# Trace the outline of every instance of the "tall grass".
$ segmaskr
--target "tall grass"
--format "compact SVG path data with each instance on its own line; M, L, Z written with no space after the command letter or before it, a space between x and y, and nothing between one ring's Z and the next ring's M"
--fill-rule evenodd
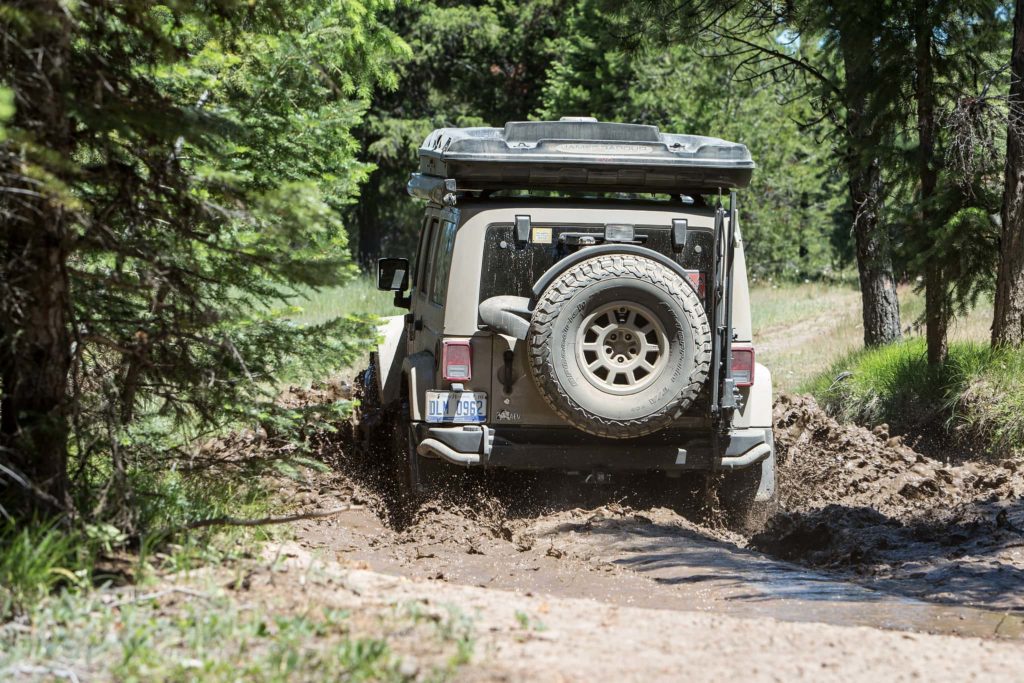
M936 429L967 445L973 445L993 453L1020 452L1024 437L1024 351L1012 349L993 349L982 342L955 342L950 345L948 361L941 367L928 366L925 340L919 337L885 347L857 351L840 359L805 385L804 389L812 393L829 412L838 418L871 426L886 423L899 432L923 432Z
M30 604L40 600L62 584L82 582L87 576L81 569L82 539L79 534L70 533L52 523L17 525L10 520L0 525L0 622L22 611Z
M383 317L403 314L404 310L393 306L393 293L377 290L375 281L371 276L363 274L342 286L317 290L310 290L293 298L290 302L295 311L288 316L297 322L308 324L317 324L344 315L374 315Z

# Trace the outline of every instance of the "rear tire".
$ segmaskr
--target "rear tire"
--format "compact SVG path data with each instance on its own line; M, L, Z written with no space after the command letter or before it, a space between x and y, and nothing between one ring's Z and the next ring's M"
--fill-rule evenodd
M408 415L408 405L404 400L391 421L391 443L389 468L393 483L392 492L393 498L391 507L396 525L403 526L409 523L423 501L423 485L419 465L420 456L416 453L411 424Z

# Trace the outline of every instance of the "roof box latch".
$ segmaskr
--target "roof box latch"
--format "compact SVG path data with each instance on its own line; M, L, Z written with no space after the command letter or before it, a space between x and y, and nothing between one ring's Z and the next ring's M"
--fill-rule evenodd
M672 243L673 251L677 253L682 252L685 248L688 236L688 219L672 219Z
M531 217L528 215L515 215L515 237L517 245L521 246L524 245L530 241L531 231Z

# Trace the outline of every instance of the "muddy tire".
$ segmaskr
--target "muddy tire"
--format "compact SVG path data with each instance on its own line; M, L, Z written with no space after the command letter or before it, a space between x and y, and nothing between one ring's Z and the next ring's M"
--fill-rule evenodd
M712 333L697 293L677 272L655 260L631 254L609 254L583 261L558 276L540 297L535 308L528 337L528 350L533 378L544 400L568 423L585 432L608 438L632 438L652 433L671 425L694 401L707 379L711 358Z

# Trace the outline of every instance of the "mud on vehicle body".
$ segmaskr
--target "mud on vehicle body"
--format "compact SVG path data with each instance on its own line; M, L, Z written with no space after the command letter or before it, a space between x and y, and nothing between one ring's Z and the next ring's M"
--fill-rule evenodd
M735 190L747 185L754 165L744 146L712 138L662 134L655 127L581 120L509 124L503 129L442 129L429 135L420 151L420 170L409 183L410 194L427 202L413 268L406 258L385 258L378 263L378 287L395 292L396 303L411 312L386 320L366 378L367 439L390 431L402 481L412 491L449 466L566 471L603 476L616 471L662 472L674 477L685 470L724 471L722 497L738 508L771 501L775 495L771 374L754 361L747 278ZM625 198L625 193L665 194L669 200Z

